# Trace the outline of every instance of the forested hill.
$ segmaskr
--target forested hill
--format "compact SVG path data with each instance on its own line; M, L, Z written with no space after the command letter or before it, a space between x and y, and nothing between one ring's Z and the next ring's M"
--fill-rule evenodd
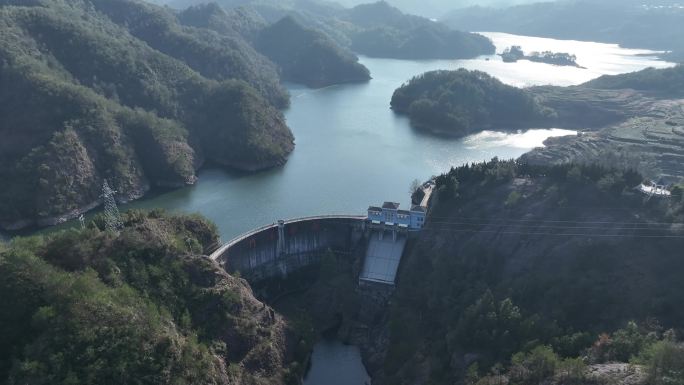
M684 368L684 314L679 304L684 300L684 283L679 276L684 266L680 248L684 239L684 202L682 186L673 189L673 199L647 199L633 188L643 180L636 172L573 164L533 167L514 161L497 161L463 166L437 177L436 203L420 237L403 258L389 323L391 344L383 368L386 384L451 383L482 384L654 384L677 383ZM611 383L592 377L612 366L621 369L612 373ZM627 362L637 365L630 373Z
M288 96L279 83L275 65L255 51L239 36L226 36L208 30L182 26L168 10L136 0L79 0L51 1L1 0L0 5L0 150L0 227L19 228L32 225L48 225L93 207L98 202L103 180L107 179L123 201L140 197L152 185L176 186L194 182L196 169L206 160L243 170L253 170L282 164L293 147L293 137L277 107L287 106Z
M293 17L288 15L271 24L252 8L241 7L226 10L214 3L190 7L179 14L179 19L185 24L198 27L205 27L220 33L243 36L261 53L265 55L279 66L282 76L286 80L303 84L313 87L323 87L335 84L366 81L371 78L368 69L358 62L358 58L347 49L343 48L325 33L303 25Z
M413 125L430 131L453 136L463 136L487 129L500 129L513 130L532 127L539 122L547 119L554 112L538 103L534 95L526 90L507 85L483 72L460 69L456 71L441 70L429 72L412 79L394 92L391 102L392 109L397 113L408 115Z
M452 59L471 58L481 55L494 53L495 47L489 39L481 35L453 30L440 23L416 16L404 14L398 9L391 6L386 1L380 1L375 3L359 5L340 14L339 19L346 22L351 22L356 28L350 34L353 50L361 54L377 57L385 57L405 59Z
M359 54L376 57L407 59L449 59L472 58L480 55L494 54L495 48L491 41L484 36L452 29L441 23L432 21L426 18L406 14L384 1L359 5L352 8L344 8L334 3L311 0L285 1L265 0L217 0L217 4L229 12L247 9L255 11L270 23L274 23L286 16L290 16L306 27L322 32L338 44ZM197 0L182 0L170 3L181 8L202 3Z
M256 46L259 50L281 67L284 78L313 87L322 87L334 84L366 81L370 79L370 73L368 69L358 62L358 57L351 53L342 49L323 33L304 27L291 17L285 17L276 23L261 31L257 39Z
M0 245L0 344L0 382L4 384L218 384L294 384L302 374L300 367L293 363L290 348L295 344L282 317L254 297L250 288L244 280L230 276L202 253L218 239L215 228L202 218L130 211L123 216L124 227L119 234L103 230L102 218L98 218L86 228L13 241L9 246Z

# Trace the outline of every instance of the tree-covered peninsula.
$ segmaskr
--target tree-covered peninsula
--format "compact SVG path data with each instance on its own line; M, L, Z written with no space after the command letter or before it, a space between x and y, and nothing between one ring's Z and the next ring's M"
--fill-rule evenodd
M514 130L529 127L553 114L551 110L542 106L531 93L525 90L506 85L497 79L483 72L460 69L456 71L434 71L415 77L394 92L391 103L392 108L396 113L408 115L413 125L419 128L446 135L463 136L487 129Z

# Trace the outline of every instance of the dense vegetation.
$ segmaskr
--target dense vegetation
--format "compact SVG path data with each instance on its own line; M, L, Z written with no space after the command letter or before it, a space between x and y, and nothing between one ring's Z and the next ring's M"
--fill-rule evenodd
M343 50L333 41L321 32L306 28L290 17L285 17L276 23L262 30L257 38L256 47L263 53L281 67L284 78L313 87L322 87L334 84L366 81L370 79L370 73L368 69L358 62L358 58L350 52Z
M260 0L220 0L218 3L230 12L248 9L252 12L256 11L263 19L273 23L287 16L293 17L299 23L310 29L314 29L327 35L329 39L344 47L366 56L408 59L447 59L470 58L485 54L494 54L495 48L489 39L480 35L453 30L440 23L421 17L405 14L383 1L370 4L364 4L351 8L344 8L333 3L305 0L290 1ZM200 2L191 0L181 0L177 5L182 7Z
M173 217L157 212L129 212L122 218L125 226L119 234L102 230L101 220L97 219L84 230L71 230L49 235L15 240L5 249L0 249L0 342L0 382L8 384L281 384L286 373L286 341L284 321L268 307L255 299L244 281L231 277L201 254L217 240L214 226L199 217L177 216Z
M375 3L359 5L351 9L339 18L352 23L359 28L350 34L352 42L351 46L354 51L369 56L408 59L451 59L470 58L486 54L494 54L495 48L490 40L481 35L452 30L442 24L421 17L404 14L384 1Z
M672 200L648 200L632 188L642 180L637 173L588 165L536 166L494 160L488 163L463 166L437 177L437 199L424 233L402 261L397 292L391 309L390 348L385 363L386 382L396 384L423 383L448 384L460 379L472 384L592 384L585 366L613 362L630 362L642 365L649 384L680 384L684 374L684 347L681 343L684 315L679 305L684 298L684 286L678 274L684 266L681 257L681 228L665 224L684 220L684 198L677 188Z
M395 91L391 103L393 110L398 113L408 115L415 126L444 134L460 136L490 128L501 129L518 129L522 127L530 127L535 122L552 114L550 110L542 107L528 91L506 85L495 78L483 72L460 69L456 71L437 71L429 72L414 78Z
M587 0L562 0L551 2L545 2L502 8L475 7L457 10L444 17L444 23L455 28L474 31L497 31L532 36L543 36L555 38L617 43L629 47L675 51L668 58L677 61L684 61L684 43L681 38L684 11L676 0L657 1L658 6L646 5L643 1L617 0L592 1Z
M96 0L50 1L6 0L0 3L0 136L0 177L5 183L0 195L0 226L12 228L55 223L62 216L72 216L97 204L102 179L108 179L124 200L140 197L151 185L173 185L195 182L195 169L206 159L232 167L251 170L282 164L293 147L293 137L276 107L287 105L287 96L279 84L275 67L240 38L226 38L210 31L181 26L169 11L139 1L127 0L106 1Z
M684 95L684 65L680 64L673 68L659 69L650 68L637 72L612 76L603 76L583 84L587 87L605 89L631 89L673 97Z
M225 35L238 35L243 37L249 41L253 41L261 30L268 26L268 22L253 8L247 7L225 8L214 2L209 3L204 3L188 7L178 13L178 19L182 24L199 28L206 28Z
M557 53L549 51L539 52L533 52L528 55L525 54L520 46L513 46L504 50L504 51L501 55L504 62L515 62L526 59L530 61L544 63L561 66L569 66L580 67L576 61L576 56L568 53Z
M304 26L292 16L288 15L270 25L254 8L242 7L225 10L215 3L193 6L181 12L179 18L184 24L203 28L208 28L222 34L239 35L251 42L256 49L278 65L284 79L314 87L320 87L341 83L365 81L370 78L368 70L358 62L358 58L350 52L339 45L326 34L312 27Z

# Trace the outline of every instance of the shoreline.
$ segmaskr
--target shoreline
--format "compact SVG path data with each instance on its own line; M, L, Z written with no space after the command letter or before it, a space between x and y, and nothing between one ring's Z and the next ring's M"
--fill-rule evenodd
M235 163L210 161L204 162L195 172L193 177L184 182L176 182L162 181L151 184L147 183L138 190L122 198L117 200L117 204L124 204L156 197L160 195L195 185L199 180L198 174L200 170L215 168L248 175L266 171L284 166L294 149L294 142L288 155L276 162L262 162L257 165L239 164ZM101 199L81 206L73 210L46 218L25 218L12 221L0 222L0 240L5 239L9 240L18 236L30 236L77 219L81 215L95 214L103 204Z

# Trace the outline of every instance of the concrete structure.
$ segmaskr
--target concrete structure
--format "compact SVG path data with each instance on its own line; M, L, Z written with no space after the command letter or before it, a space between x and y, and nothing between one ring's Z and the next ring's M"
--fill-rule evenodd
M413 205L410 210L400 210L400 203L386 202L380 207L372 206L368 208L367 226L370 234L362 271L359 277L360 283L378 283L390 285L394 285L404 248L409 237L418 232L424 227L427 214L427 207L434 188L434 183L430 181L421 186L424 196L420 205Z
M238 272L250 281L256 281L275 276L284 276L291 272L319 261L324 253L331 250L339 254L349 254L358 247L365 247L363 240L366 221L366 216L321 216L280 221L254 230L226 243L209 256L217 261L230 273Z
M399 209L400 203L386 202L380 207L372 206L368 208L368 219L371 225L380 226L387 228L396 228L397 230L412 231L419 231L424 225L427 211L425 207L414 205L410 211Z
M365 250L365 256L359 278L361 282L388 284L394 284L405 245L409 237L423 229L427 213L427 207L417 204L409 210L399 210L399 203L387 202L381 207L369 207L367 216L342 215L320 216L279 221L246 233L221 246L209 256L217 261L230 273L240 272L242 276L253 282L277 276L285 276L289 273L318 262L329 249L339 255L362 255ZM423 187L426 196L423 200L427 206L433 185L428 182Z
M370 237L365 257L363 269L359 278L361 282L371 282L391 285L395 284L396 276L407 240L407 236L400 236L395 239L387 237L382 237L382 232L373 232Z

